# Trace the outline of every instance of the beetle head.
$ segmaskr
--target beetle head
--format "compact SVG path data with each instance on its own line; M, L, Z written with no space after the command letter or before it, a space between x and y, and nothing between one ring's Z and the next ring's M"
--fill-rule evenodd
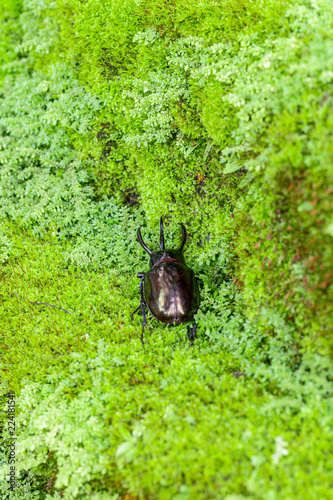
M185 226L181 223L182 231L182 242L180 248L176 249L166 250L164 246L164 235L163 220L161 216L160 223L160 250L155 252L151 251L143 241L141 233L140 228L138 229L137 234L138 240L141 245L147 252L150 256L150 267L154 266L160 262L170 259L179 261L185 264L183 253L183 248L185 244L186 240L186 231Z

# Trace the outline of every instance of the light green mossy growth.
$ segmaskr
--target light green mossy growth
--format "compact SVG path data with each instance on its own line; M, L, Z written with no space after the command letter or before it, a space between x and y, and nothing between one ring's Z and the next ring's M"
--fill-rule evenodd
M34 233L42 236L46 231L51 229L61 237L71 234L71 229L78 221L86 218L91 208L87 206L93 195L90 176L86 173L80 153L74 150L71 143L75 142L76 135L87 134L95 113L100 107L97 99L81 90L66 67L56 66L46 80L41 74L29 75L29 70L22 62L20 74L7 76L0 105L1 114L0 125L2 131L0 158L1 169L0 178L1 216L7 215L13 220L19 220L21 225L32 228ZM80 108L74 105L75 99L80 99ZM68 130L72 131L72 141L69 140Z
M0 38L0 84L2 84L5 75L6 75L8 68L7 64L12 62L13 58L15 58L15 48L20 41L22 33L18 24L18 19L21 12L22 3L21 0L2 0L0 6L0 21L1 25Z
M40 378L53 367L61 370L68 365L68 356L70 352L83 349L87 338L100 338L102 330L105 338L114 335L122 323L122 316L127 317L126 324L128 324L131 304L135 305L133 294L134 280L127 276L125 280L120 274L112 271L100 271L83 272L71 264L72 257L71 246L64 244L59 246L54 238L49 238L39 245L31 237L25 236L12 229L11 234L11 256L1 267L1 321L2 367L8 367L3 377L10 382L12 389L18 390L23 379L27 377ZM118 324L111 334L109 322L115 315ZM124 342L129 332L124 326L119 333ZM127 295L128 305L124 305L124 310L120 311L120 303ZM31 302L47 303L57 307L45 305L35 305Z
M331 499L332 486L332 318L332 84L333 8L329 0L263 1L105 1L26 0L1 2L0 77L0 331L2 392L14 387L18 405L18 487L9 499L52 498L110 500L139 498L184 500L213 498L220 500ZM186 327L170 328L149 317L144 350L140 344L141 316L130 322L130 314L139 302L137 273L148 270L148 258L136 241L136 230L141 224L147 244L155 249L158 241L158 219L164 215L168 246L179 245L179 222L185 222L189 235L185 258L203 280L198 336L193 348L186 341ZM2 448L0 492L4 493L7 451ZM7 443L5 413L0 413L1 442Z
M20 403L23 409L19 421L22 430L18 447L18 467L37 469L49 457L56 460L58 471L55 487L65 490L63 498L102 498L120 493L119 484L140 498L164 499L179 498L233 498L236 494L244 498L329 498L332 461L329 451L332 436L331 419L332 399L322 399L316 394L309 395L306 404L298 394L284 399L280 394L270 394L251 377L236 377L233 373L237 367L230 354L225 353L218 355L202 342L189 349L171 329L154 336L154 343L144 350L133 339L119 344L118 339L93 343L89 339L86 353L73 354L66 375L59 373L48 377L45 385L29 384L21 392Z

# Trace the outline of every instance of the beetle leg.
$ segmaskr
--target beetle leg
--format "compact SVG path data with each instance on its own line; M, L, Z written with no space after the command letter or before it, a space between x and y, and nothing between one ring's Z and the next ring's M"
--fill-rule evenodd
M187 325L187 336L190 341L191 341L191 325Z
M141 341L142 345L147 344L147 342L144 342L143 338L144 334L144 328L147 324L147 322L145 310L146 304L144 300L143 291L143 286L144 276L142 276L140 283L140 288L141 302L140 307L141 305L142 317L143 321L142 326Z
M143 306L146 307L147 307L146 303L142 301L141 301L139 306L135 309L131 315L131 320L132 322L134 318L133 317L136 312L141 308L143 302Z
M194 340L196 336L196 331L198 324L199 323L194 323L192 329L190 325L187 326L187 335L191 345L193 345Z
M131 321L133 321L133 317L136 312L141 308L141 302L140 305L132 312L131 317Z
M144 307L145 307L143 302L141 302L142 315L143 321L142 326L141 341L142 345L147 344L148 344L148 342L144 342L143 338L144 334L144 329L147 324L146 316Z

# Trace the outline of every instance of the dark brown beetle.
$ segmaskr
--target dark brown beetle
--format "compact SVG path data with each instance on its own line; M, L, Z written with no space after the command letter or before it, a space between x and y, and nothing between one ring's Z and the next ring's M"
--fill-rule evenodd
M132 313L131 318L141 308L142 317L143 319L141 341L144 345L143 337L144 333L144 328L147 324L145 308L159 321L176 326L177 325L194 321L193 317L199 308L200 300L200 295L197 281L194 273L192 269L186 266L183 254L183 250L186 240L186 229L182 223L182 244L178 250L166 250L164 247L164 236L163 221L161 217L160 222L160 251L153 252L144 244L141 234L140 227L137 232L138 241L150 256L150 269L146 274L138 272L137 277L141 279L140 284L140 291L141 299L139 307ZM196 322L192 328L188 325L187 329L189 339L193 342L197 326Z

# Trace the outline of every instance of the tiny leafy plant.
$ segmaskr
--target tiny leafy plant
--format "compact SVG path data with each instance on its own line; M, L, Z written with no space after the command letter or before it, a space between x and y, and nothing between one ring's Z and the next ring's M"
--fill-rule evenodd
M332 495L332 359L333 249L332 82L333 4L328 0L228 0L224 1L98 0L2 0L0 8L0 385L0 493L5 499L180 500L330 499ZM187 340L185 324L175 329L152 318L145 330L151 344L142 349L140 318L130 319L139 295L136 274L146 268L146 259L136 240L136 229L143 226L147 248L151 248L163 215L170 248L180 247L179 223L184 222L189 235L184 257L202 283L200 308L196 314L197 337L191 346ZM16 488L8 491L8 429L3 394L14 390L17 404Z

